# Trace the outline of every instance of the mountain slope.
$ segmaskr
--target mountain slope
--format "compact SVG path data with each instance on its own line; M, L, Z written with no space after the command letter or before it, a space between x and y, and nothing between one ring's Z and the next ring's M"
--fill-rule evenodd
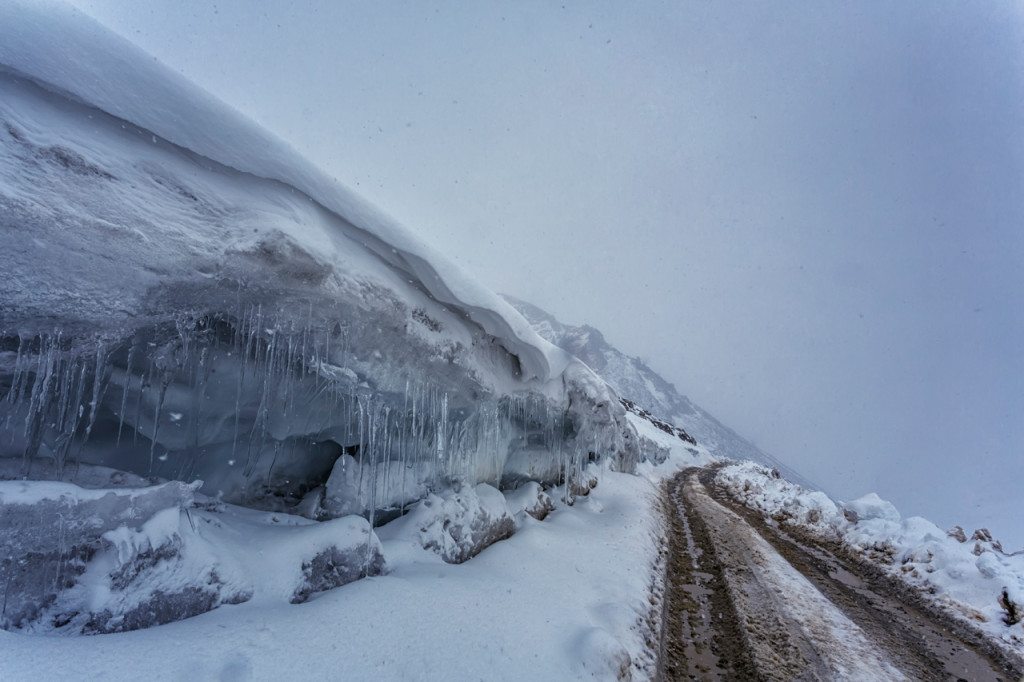
M588 325L573 326L564 323L537 306L507 295L502 296L527 319L541 337L582 360L609 384L618 395L633 402L662 419L682 428L716 456L735 459L749 459L780 469L790 479L812 486L798 474L776 459L745 439L681 393L676 388L638 358L629 356L608 343L600 331Z

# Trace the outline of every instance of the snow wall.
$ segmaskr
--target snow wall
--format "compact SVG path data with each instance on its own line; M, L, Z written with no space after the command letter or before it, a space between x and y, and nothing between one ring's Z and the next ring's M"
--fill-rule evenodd
M589 460L602 459L628 472L639 457L636 435L615 395L584 364L538 337L523 318L500 298L473 282L402 227L367 205L268 133L87 17L60 4L7 2L0 5L0 243L5 263L0 285L0 478L83 480L100 466L150 480L203 480L202 494L255 508L296 510L318 518L360 513L374 523L391 518L428 493L462 483L512 486L528 479L550 484L578 477Z

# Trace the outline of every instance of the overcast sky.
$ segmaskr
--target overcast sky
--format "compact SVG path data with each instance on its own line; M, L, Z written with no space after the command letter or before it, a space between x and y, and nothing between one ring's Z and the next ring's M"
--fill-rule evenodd
M834 494L849 498L871 490L941 524L992 525L996 535L1024 546L1024 5L1014 2L707 3L703 2L507 2L397 3L75 0L77 5L278 134L335 176L393 214L492 288L535 302L568 322L594 324L626 352L640 356L723 421Z

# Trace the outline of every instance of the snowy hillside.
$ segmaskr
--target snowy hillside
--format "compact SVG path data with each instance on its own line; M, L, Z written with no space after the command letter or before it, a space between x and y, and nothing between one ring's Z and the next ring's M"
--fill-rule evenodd
M609 384L619 396L632 401L657 417L682 428L718 458L747 459L770 465L784 472L789 479L813 487L796 472L744 439L693 402L638 358L629 356L608 343L600 331L588 325L574 326L562 323L549 313L530 303L505 295L505 299L527 319L541 337L582 360Z

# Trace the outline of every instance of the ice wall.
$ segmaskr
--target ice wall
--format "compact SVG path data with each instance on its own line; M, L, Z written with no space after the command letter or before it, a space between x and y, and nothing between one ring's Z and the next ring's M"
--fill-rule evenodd
M636 436L614 394L582 364L539 338L511 307L465 277L403 229L375 215L272 137L82 16L61 8L15 2L0 6L0 250L6 255L0 285L0 472L21 477L75 479L78 464L102 466L152 480L203 480L203 493L253 507L297 510L314 519L357 513L375 522L400 514L409 503L455 484L515 485L526 479L550 483L578 477L589 461L603 458L628 471L637 459Z
M618 429L613 418L600 425L601 408L577 397L575 407L555 397L525 390L502 395L485 390L467 374L404 352L416 342L397 330L392 338L363 319L347 327L315 318L297 327L270 316L258 305L235 316L183 316L173 323L139 328L126 338L96 336L72 339L62 334L6 337L0 363L0 457L18 460L17 474L31 478L43 473L72 480L78 463L103 466L155 480L204 480L203 492L236 503L271 509L295 508L309 495L319 496L310 513L320 516L395 514L427 493L463 482L517 483L525 479L554 483L572 476L601 453L628 467L628 444L601 434Z

